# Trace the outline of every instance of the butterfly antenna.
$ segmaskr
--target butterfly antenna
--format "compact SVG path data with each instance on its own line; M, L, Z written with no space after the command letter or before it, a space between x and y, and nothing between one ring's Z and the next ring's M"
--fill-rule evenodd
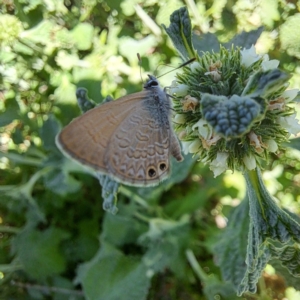
M194 58L190 59L187 61L183 63L179 66L175 68L174 69L167 72L157 77L158 78L159 78L167 74L183 67L195 61L196 59L197 58Z
M137 53L138 60L140 68L140 73L141 81L144 83L142 76L142 70L141 72L142 65L142 61L141 57L139 53Z

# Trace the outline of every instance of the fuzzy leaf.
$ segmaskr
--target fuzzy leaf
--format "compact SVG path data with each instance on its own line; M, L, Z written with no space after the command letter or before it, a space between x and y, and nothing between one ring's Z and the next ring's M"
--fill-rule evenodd
M61 127L54 115L49 115L49 118L44 122L42 127L40 130L40 135L42 139L45 150L57 152L57 147L55 143L55 138L59 131L60 131Z
M200 36L194 33L193 32L192 38L193 44L199 55L200 55L201 52L212 51L218 52L220 49L220 43L215 35L211 33L201 34Z
M229 49L233 46L232 45L239 47L242 47L247 49L256 44L257 41L263 31L264 28L262 26L257 29L249 32L244 31L237 35L231 40L227 43L223 44L224 47L228 49Z
M278 248L271 244L270 245L270 249L272 254L272 258L277 259L279 259L282 263L282 265L286 267L290 273L291 274L296 277L300 277L300 245L293 243L295 244L288 245L284 247Z
M219 280L216 276L211 276L204 285L204 293L206 297L207 300L224 299L236 300L241 299L235 293L235 292L232 286L227 282L223 282Z
M140 235L144 233L147 228L146 224L143 224L136 219L132 218L133 211L130 208L129 211L125 211L124 205L122 210L123 211L116 215L106 214L104 219L101 237L101 242L106 242L117 247L121 247L133 243L138 239ZM112 231L114 234L112 235Z
M91 48L93 40L94 28L91 24L87 23L79 23L71 32L74 41L79 51L80 50L85 51Z
M5 101L6 108L5 111L0 113L0 127L5 126L9 124L15 120L20 118L19 111L20 109L18 104L16 100L14 99L9 99Z
M203 94L201 101L201 105L202 111L203 116L207 121L214 129L218 133L228 138L238 137L244 134L250 130L251 125L261 117L262 108L260 104L255 100L248 97L242 97L234 95L229 99L225 96L218 96L207 94Z
M63 196L69 193L73 193L77 192L81 188L82 184L71 175L63 170L59 169L54 169L44 175L44 183L46 188L59 195Z
M276 274L283 278L286 284L286 286L291 286L295 288L296 290L300 290L300 282L299 277L292 276L286 267L285 268L280 260L273 259L275 260L270 261L270 263L276 270Z
M247 258L246 257L247 271L238 289L238 294L240 295L247 291L256 292L256 285L260 276L262 271L272 256L283 259L291 272L298 274L299 264L298 251L291 251L291 248L288 248L289 255L283 251L284 247L280 250L270 246L272 241L281 243L283 245L292 242L300 242L300 226L296 219L298 218L293 218L293 214L280 209L269 194L264 185L261 177L260 170L248 172L245 176L247 185L247 190L250 207L250 223L248 239Z
M296 138L289 140L289 142L284 143L284 146L289 147L296 149L300 151L300 137Z
M247 236L249 225L249 201L247 196L240 205L234 209L232 213L229 217L229 223L225 230L221 234L220 239L216 245L213 250L217 260L217 263L220 267L222 274L223 279L232 283L236 290L239 286L247 268L245 261L247 245Z
M175 47L178 51L184 61L186 61L191 58L195 57L195 52L192 43L192 30L191 23L188 12L187 7L183 7L175 11L174 11L170 17L170 25L168 28L164 25L162 25L165 30L171 39Z
M90 261L80 266L78 273L77 281L81 283L85 292L87 299L100 300L116 300L120 299L125 300L142 300L147 298L148 289L150 285L150 278L147 274L147 268L140 260L140 258L136 257L135 258L126 256L115 248L106 243L102 243L101 249L95 257Z
M293 216L293 213L288 213L278 207L266 189L262 180L261 175L259 170L256 170L257 180L254 172L249 172L250 176L246 175L246 179L250 204L250 216L254 223L253 225L264 239L269 238L276 240L282 243L288 243L291 239L300 243L300 225ZM253 186L255 182L255 186Z
M65 259L59 247L61 242L68 237L67 233L60 229L51 227L42 232L35 229L28 228L17 235L13 243L14 248L21 263L28 274L37 279L45 278L54 274L60 273L65 270L66 263Z
M189 227L189 219L187 216L183 216L180 220L176 221L172 220L166 220L158 218L150 220L149 229L147 232L140 236L139 243L148 249L143 258L144 263L152 270L156 272L162 272L165 268L169 268L180 277L185 277L185 260L184 251L187 247L188 235L190 234Z

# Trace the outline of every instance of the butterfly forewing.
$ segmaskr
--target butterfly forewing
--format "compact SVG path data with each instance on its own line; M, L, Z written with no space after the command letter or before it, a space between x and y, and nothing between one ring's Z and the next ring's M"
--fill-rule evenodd
M68 155L82 163L91 167L97 170L107 172L107 168L104 158L108 144L116 129L119 125L121 120L125 120L135 107L135 103L137 103L144 97L147 92L143 91L141 92L122 97L115 101L108 102L88 111L88 112L73 120L69 125L64 128L58 136L57 141L60 148Z

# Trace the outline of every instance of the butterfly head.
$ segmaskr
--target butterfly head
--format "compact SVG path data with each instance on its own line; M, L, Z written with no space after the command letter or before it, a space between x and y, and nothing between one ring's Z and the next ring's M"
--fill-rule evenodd
M155 87L159 86L159 83L156 77L152 75L150 75L148 74L149 79L148 80L144 85L144 87L145 89L153 87Z

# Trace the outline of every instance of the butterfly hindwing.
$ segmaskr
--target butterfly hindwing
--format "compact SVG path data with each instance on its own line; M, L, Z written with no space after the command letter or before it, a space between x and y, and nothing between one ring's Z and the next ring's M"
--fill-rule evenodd
M151 101L151 93L148 97L137 103L133 113L128 116L119 126L112 137L107 150L106 156L107 166L109 173L116 177L133 185L153 185L159 182L163 179L168 176L170 169L170 138L171 130L168 118L168 114L164 115L165 121L164 127L160 124L159 120L152 117L144 103L146 101ZM161 115L163 110L156 112Z

